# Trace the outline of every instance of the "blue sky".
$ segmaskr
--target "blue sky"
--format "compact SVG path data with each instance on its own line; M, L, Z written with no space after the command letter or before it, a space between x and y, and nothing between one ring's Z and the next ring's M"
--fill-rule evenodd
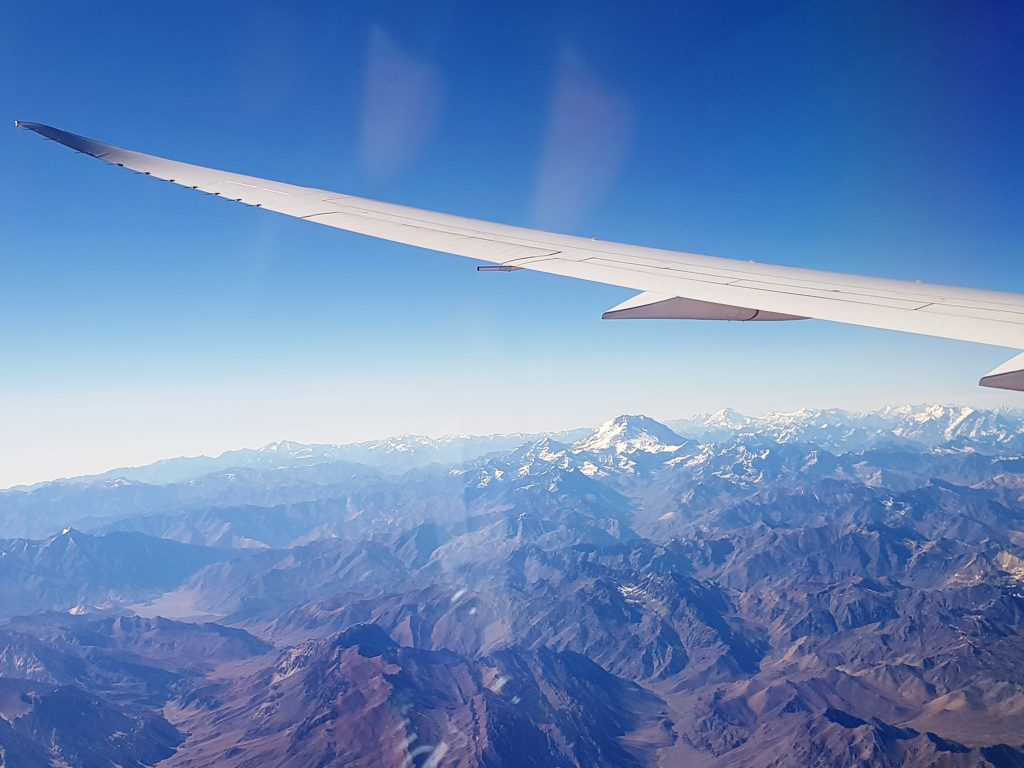
M321 3L9 3L0 31L0 100L8 120L35 120L130 148L255 175L483 218L609 239L763 261L1024 292L1024 49L1024 6L1018 3L739 3ZM629 296L630 291L530 273L478 274L466 260L379 242L219 201L129 175L10 127L0 132L2 244L0 252L0 486L288 438L343 442L395 433L530 430L592 424L624 411L669 418L729 406L752 412L808 406L870 407L887 403L932 401L1021 405L1018 395L977 389L976 378L1012 355L1005 350L816 322L756 325L679 322L601 322L601 312Z

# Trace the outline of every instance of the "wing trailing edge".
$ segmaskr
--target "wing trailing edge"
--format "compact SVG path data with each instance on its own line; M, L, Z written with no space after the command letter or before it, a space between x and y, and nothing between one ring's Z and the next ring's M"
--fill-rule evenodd
M17 121L18 126L107 163L211 195L342 230L496 264L498 272L525 269L633 289L642 293L604 313L610 319L676 318L750 321L810 318L1024 350L1024 294L958 287L767 264L577 237L451 215L218 170L128 150L37 123ZM980 381L983 386L1024 390L1024 354L991 372Z

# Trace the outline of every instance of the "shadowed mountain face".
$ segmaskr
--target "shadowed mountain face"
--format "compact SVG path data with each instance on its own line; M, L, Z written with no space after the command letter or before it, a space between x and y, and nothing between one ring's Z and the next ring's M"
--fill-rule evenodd
M175 587L207 565L232 558L233 553L222 552L131 532L119 532L97 537L68 528L44 541L12 540L0 542L0 611L6 614L49 609L73 610L82 605L83 610L122 604L127 601L155 596Z
M211 459L175 460L136 470L0 493L0 600L0 766L291 766L593 766L1024 766L1024 421L1019 413L923 406L862 414L812 410L752 419L730 411L665 425L644 416L621 416L592 431L558 435L394 440L356 446L304 446L286 443Z
M671 744L670 726L662 701L639 686L616 677L581 655L544 649L530 654L511 649L473 659L445 650L431 651L398 645L382 628L372 624L357 624L324 640L295 646L263 664L256 665L230 682L199 688L183 699L176 717L190 732L189 746L167 762L168 766L240 765L289 766L295 765L366 766L411 762L420 765L476 765L561 766L594 765L603 760L621 766L644 766L643 750L622 739L652 721L662 727L656 744ZM210 710L217 712L217 722L210 721Z

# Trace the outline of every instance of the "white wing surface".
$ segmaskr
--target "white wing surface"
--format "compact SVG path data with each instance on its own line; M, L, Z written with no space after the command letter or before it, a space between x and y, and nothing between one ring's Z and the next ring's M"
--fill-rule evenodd
M642 293L605 313L606 318L681 318L750 321L812 318L1019 349L1024 348L1024 295L927 284L771 265L595 240L470 219L202 167L127 150L36 123L19 122L15 124L108 163L217 196L340 229L492 263L500 270L528 269L635 289ZM981 385L1024 391L1024 354L984 376Z

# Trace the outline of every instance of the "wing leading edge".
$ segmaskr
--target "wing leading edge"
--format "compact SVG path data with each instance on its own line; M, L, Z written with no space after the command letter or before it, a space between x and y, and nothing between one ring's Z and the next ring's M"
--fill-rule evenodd
M588 239L471 219L222 171L127 150L40 124L17 121L16 125L113 165L227 199L352 232L493 263L503 270L528 269L635 289L642 293L605 313L605 318L681 318L750 321L812 318L1020 349L1024 348L1024 295L919 283L762 264ZM983 377L981 385L1024 391L1024 353Z

